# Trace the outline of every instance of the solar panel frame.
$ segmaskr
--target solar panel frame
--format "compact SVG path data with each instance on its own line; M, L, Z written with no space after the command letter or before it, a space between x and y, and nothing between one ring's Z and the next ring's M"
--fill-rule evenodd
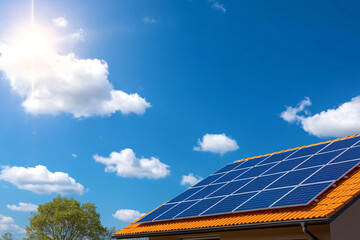
M324 146L315 153L311 155L297 157L296 152L307 147L300 148L294 150L283 159L273 162L273 164L268 164L269 168L256 177L246 179L252 179L245 184L245 185L228 195L222 195L212 196L216 191L205 196L205 198L195 200L196 203L190 206L189 208L203 201L217 198L218 199L223 198L214 204L211 208L225 199L230 196L239 195L239 190L241 189L256 179L263 176L268 176L278 174L278 178L266 186L261 190L253 192L254 194L248 201L265 191L275 190L285 188L293 188L265 209L269 209L300 206L306 205L312 202L321 194L326 191L337 181L343 177L349 172L360 165L360 157L356 160L345 160L339 161L339 163L348 162L353 162L354 164L351 169L344 172L338 179L331 181L325 181L330 184L322 190L319 194L317 194L310 200L306 203L282 206L278 206L275 204L292 192L301 187L313 185L322 183L317 182L304 184L309 179L322 169L331 164L337 164L335 160L347 151L355 147L360 148L360 136L359 140L355 141L352 145L347 148L342 148L344 151L325 164L319 166L319 169L310 175L297 185L277 188L271 188L270 185L287 173L296 170L297 167L307 161L308 159L317 154L322 154L339 150L324 151L324 149L330 146L333 142L322 144ZM227 182L224 182L223 186L222 186L216 190L219 191L231 182L246 180L240 177L248 171L254 171L253 168L261 167L267 165L265 160L279 153L275 153L266 156L254 158L245 161L240 164L232 163L227 165L209 176L216 180L208 181L207 184L199 185L199 183L188 189L196 188L203 189L210 185L215 184L215 181L230 172L242 169L247 169L243 173ZM289 171L271 173L271 170L280 164L287 161L293 161L298 159L303 158L305 160ZM180 202L174 204L171 200L163 205L172 205L168 211L185 201L189 201L191 196ZM210 208L195 216L187 216L183 218L203 216L209 216L204 213ZM240 211L235 211L237 212L241 212L262 210L262 208L255 208L257 209L252 209ZM227 172L221 172L220 170L230 165L232 165ZM179 213L171 219L180 219L181 213ZM139 220L138 222L151 222L160 217L158 216L152 220L144 221ZM221 212L223 213L211 214L209 215L227 214L230 212ZM252 192L244 192L240 194L249 194ZM170 219L165 219L161 221L172 220ZM249 162L255 163L252 166ZM241 209L239 205L236 209ZM244 202L240 205L246 204ZM183 212L188 210L186 208ZM206 177L203 181L207 179Z

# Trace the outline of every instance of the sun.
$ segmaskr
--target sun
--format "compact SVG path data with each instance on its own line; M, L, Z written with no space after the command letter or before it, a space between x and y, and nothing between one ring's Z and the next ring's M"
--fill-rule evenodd
M36 28L31 26L31 27L19 33L15 38L15 44L16 46L23 54L35 56L44 54L44 53L52 48L52 39L47 32L39 28Z

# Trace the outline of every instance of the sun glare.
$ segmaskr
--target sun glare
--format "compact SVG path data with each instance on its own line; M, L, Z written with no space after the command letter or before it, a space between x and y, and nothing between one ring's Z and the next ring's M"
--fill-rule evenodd
M51 49L51 38L47 35L45 31L42 31L38 29L30 28L31 29L20 34L16 38L16 44L21 50L24 54L35 55L33 56L39 55L50 49Z

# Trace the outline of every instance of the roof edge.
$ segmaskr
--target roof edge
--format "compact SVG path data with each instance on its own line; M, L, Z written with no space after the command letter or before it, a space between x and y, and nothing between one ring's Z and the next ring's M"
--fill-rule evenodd
M299 147L292 148L280 151L270 153L256 156L252 157L244 158L239 160L235 160L234 163L237 162L243 161L256 158L268 156L274 154L276 154L289 151L303 148L313 146L332 142L346 139L355 137L360 136L360 134L357 134L353 135L340 138L330 140L313 144L303 146Z
M296 220L280 221L260 223L245 224L237 225L233 225L214 227L187 229L167 231L147 232L137 233L133 234L113 235L112 238L117 239L135 238L148 237L154 237L174 235L183 234L187 234L217 232L230 231L241 230L258 229L262 228L279 227L284 227L295 226L299 225L304 222L308 225L325 224L330 223L331 219L329 218L318 218L314 219L306 219Z

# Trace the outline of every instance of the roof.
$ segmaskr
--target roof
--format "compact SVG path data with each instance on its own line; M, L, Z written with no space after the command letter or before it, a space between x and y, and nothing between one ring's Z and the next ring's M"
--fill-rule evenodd
M118 238L133 237L180 232L200 229L205 231L209 229L236 226L243 226L266 223L282 223L290 221L305 220L328 220L332 218L350 202L360 195L360 168L356 168L350 172L347 176L339 181L332 187L319 196L317 200L306 206L296 207L289 207L277 209L265 210L259 210L248 212L243 212L226 214L213 216L199 217L195 217L187 219L183 219L155 222L138 223L134 222L120 231L116 232L114 236ZM360 135L354 135L348 137L331 140L334 141L355 137ZM281 152L293 150L297 148L281 151ZM322 144L327 142L322 142L313 145ZM298 147L300 148L307 147L312 145ZM270 154L260 155L265 156ZM248 158L241 160L247 160Z

